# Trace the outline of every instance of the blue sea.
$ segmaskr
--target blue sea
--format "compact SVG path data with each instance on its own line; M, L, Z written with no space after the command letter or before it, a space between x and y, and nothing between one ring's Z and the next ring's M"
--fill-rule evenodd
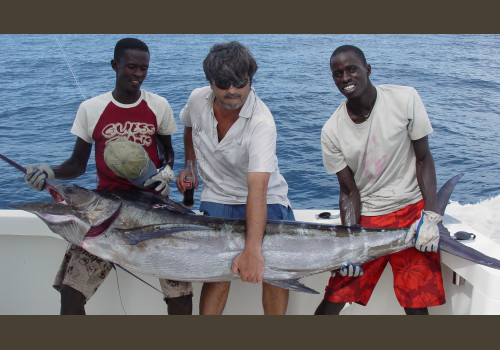
M169 101L177 118L192 89L207 84L202 68L202 62L210 47L215 43L238 40L251 49L259 66L254 82L255 90L273 113L278 131L277 152L281 171L289 185L289 197L294 209L337 209L339 189L336 177L326 174L321 157L320 132L323 125L344 98L337 90L331 78L329 59L333 50L341 44L354 44L362 49L372 67L371 79L376 84L395 84L412 86L417 89L425 105L434 129L430 137L430 145L436 164L438 187L455 174L464 173L451 198L459 206L469 205L497 198L500 194L500 157L498 136L500 132L500 35L437 35L326 34L254 35L250 34L156 35L111 34L91 35L14 34L0 36L0 73L3 83L0 87L0 153L23 165L45 162L50 165L58 165L70 156L75 139L70 130L78 106L83 100L113 89L115 77L110 65L115 42L125 36L139 37L149 45L151 53L150 70L143 88L163 96ZM11 203L51 200L47 193L35 193L24 184L22 173L0 160L0 209L8 209ZM181 125L177 119L179 130L172 138L176 154L175 173L181 170L184 157ZM96 187L95 163L92 157L86 174L70 182L89 188ZM181 197L174 185L170 198L180 201ZM199 202L199 190L195 198Z

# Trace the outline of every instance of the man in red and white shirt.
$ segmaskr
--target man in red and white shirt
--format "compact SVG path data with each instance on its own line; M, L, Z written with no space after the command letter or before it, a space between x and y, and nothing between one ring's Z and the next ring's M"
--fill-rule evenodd
M107 144L113 141L123 139L135 142L143 147L156 168L163 167L158 150L162 150L167 171L160 171L152 176L155 183L160 182L153 190L165 196L170 192L168 182L173 179L172 167L175 158L170 135L178 129L170 106L166 99L155 94L140 89L148 71L150 56L148 46L140 40L132 38L126 38L119 41L116 45L111 65L116 74L115 88L111 91L83 102L79 108L71 132L77 136L72 155L60 165L51 167L45 164L28 166L25 180L32 189L39 191L43 189L46 178L66 180L75 178L85 173L94 142L97 173L99 180L97 188L106 190L121 189L144 190L126 179L118 176L109 168L104 160L104 151ZM85 314L85 304L95 292L107 276L112 267L110 263L90 254L79 247L70 244L53 286L61 292L61 314ZM192 283L160 280L169 314L192 314ZM172 174L171 179L162 174Z

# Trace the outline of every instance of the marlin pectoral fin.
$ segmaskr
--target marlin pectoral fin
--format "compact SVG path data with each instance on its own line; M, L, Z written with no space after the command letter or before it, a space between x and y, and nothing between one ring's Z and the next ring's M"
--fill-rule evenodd
M296 279L292 279L288 280L264 280L265 283L281 288L290 290L312 294L318 294L320 293L313 289L308 287L301 283Z
M107 230L116 219L118 216L120 212L122 207L122 203L121 202L117 209L110 217L105 220L100 224L96 226L91 227L87 233L85 237L96 237L98 236Z
M122 232L124 236L129 242L130 244L135 245L139 243L147 240L161 237L170 235L179 232L189 231L193 231L210 230L210 228L205 226L200 225L172 224L164 224L160 225L148 225L135 228L131 229L116 229Z

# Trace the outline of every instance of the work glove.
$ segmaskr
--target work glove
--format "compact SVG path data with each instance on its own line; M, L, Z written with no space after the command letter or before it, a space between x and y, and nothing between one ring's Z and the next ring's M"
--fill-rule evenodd
M348 263L346 264L341 266L339 270L332 271L332 276L333 276L338 272L341 276L346 277L358 277L363 275L364 271L360 265L353 263Z
M439 248L439 230L438 223L442 221L442 216L432 211L422 211L421 218L412 224L406 237L405 243L409 243L413 238L415 247L415 248L423 252L438 252Z
M34 190L39 192L44 189L47 178L52 180L56 178L53 171L48 165L43 163L39 165L28 165L26 168L26 174L24 177L25 182Z
M167 196L170 191L169 182L173 182L175 179L175 175L170 166L167 165L160 169L159 169L157 174L152 176L144 182L144 187L146 188L151 186L156 185L154 190L159 193L163 196Z

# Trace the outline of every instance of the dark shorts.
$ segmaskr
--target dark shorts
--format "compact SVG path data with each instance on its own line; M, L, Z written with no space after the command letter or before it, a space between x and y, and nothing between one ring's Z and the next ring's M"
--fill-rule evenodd
M393 271L394 279L394 288L396 296L401 306L407 308L421 308L441 305L446 302L444 292L439 253L423 253L414 248L410 248L405 250L382 257L362 265L364 275L357 277L343 277L337 274L331 277L327 286L324 298L328 301L338 303L355 302L362 305L367 304L375 287L387 264L390 263ZM421 201L390 214L370 217L362 216L360 223L362 227L373 228L409 227L419 218L425 204Z

